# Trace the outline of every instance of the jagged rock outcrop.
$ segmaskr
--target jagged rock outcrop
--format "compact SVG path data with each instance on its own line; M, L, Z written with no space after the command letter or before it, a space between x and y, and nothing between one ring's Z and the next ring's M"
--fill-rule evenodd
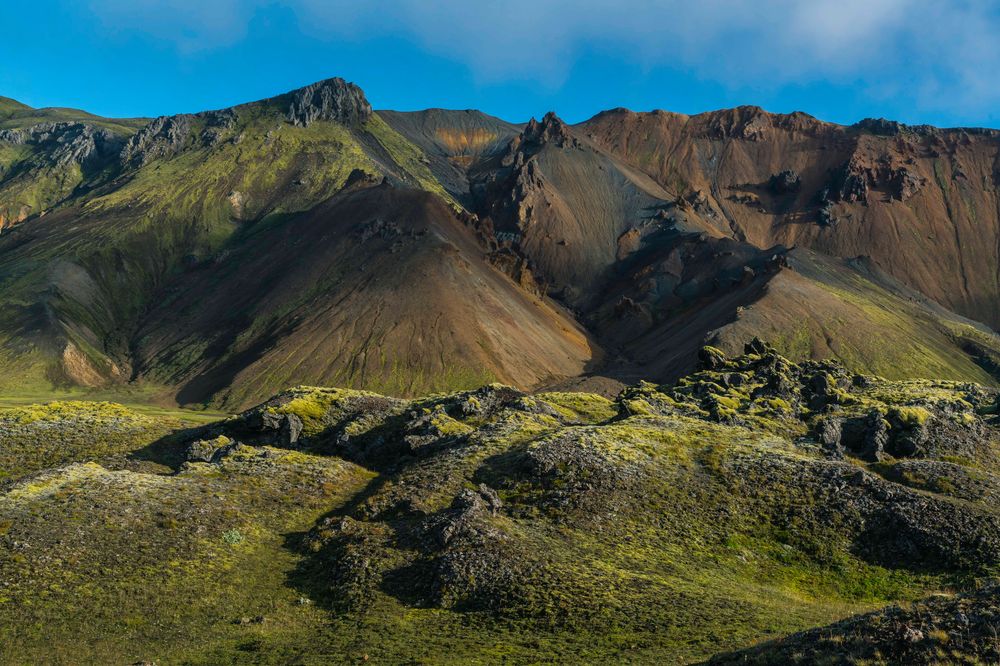
M697 131L714 140L735 139L752 142L759 142L767 139L774 129L807 133L814 132L824 124L807 114L799 112L788 114L772 114L757 106L741 106L734 108L701 115Z
M164 116L157 118L141 129L128 140L121 153L121 159L123 166L140 167L154 159L174 154L180 151L188 141L194 116L189 114L184 114L173 116Z
M214 443L224 440L227 444L231 439L257 445L271 445L281 447L294 447L298 442L303 432L303 419L295 413L277 411L278 408L288 403L292 398L285 393L267 402L243 413L240 416L208 429L205 433L206 440L216 447ZM197 442L195 448L188 453L203 458L208 446Z
M868 204L871 192L877 190L884 191L893 199L904 202L918 192L925 184L925 179L915 173L906 164L900 164L898 158L885 153L873 162L860 154L856 154L834 174L832 184L835 200L843 202ZM828 200L826 195L821 195L821 199Z
M213 146L219 142L226 131L234 127L239 116L233 108L196 114L185 114L158 117L142 128L128 140L121 152L120 159L123 166L138 168L156 159L176 154L190 145ZM200 127L201 131L196 138L193 132L196 127Z
M372 113L372 108L360 87L341 78L332 78L303 88L291 93L291 102L288 109L287 120L294 125L304 127L316 121L331 121L349 125L360 125L369 119Z
M560 147L573 147L579 143L569 131L566 125L554 112L550 111L545 114L541 121L531 118L522 135L521 142L530 145L540 145L551 141Z
M188 444L185 454L187 462L200 462L209 463L216 462L227 454L226 453L236 446L228 437L221 435L213 439L202 439L196 440Z
M77 164L86 169L96 168L113 158L122 147L124 140L119 136L105 129L82 123L60 122L38 124L24 129L0 130L0 141L20 145L31 145L46 151L35 159L38 163L61 166L71 163Z

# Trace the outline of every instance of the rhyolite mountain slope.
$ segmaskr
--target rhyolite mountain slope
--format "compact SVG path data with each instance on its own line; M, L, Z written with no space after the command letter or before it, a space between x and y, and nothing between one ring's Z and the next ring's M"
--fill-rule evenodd
M778 116L750 107L693 116L613 110L571 127L552 114L517 125L474 111L375 112L358 86L332 78L277 97L221 110L143 120L109 120L66 109L34 109L0 99L0 391L140 387L181 402L242 408L295 383L337 384L401 394L462 388L493 379L524 387L591 384L609 392L640 378L667 380L690 370L704 341L735 353L747 338L760 333L796 360L829 356L888 377L933 377L995 383L1000 375L997 170L1000 137L992 131L942 130L872 120L843 128L800 114Z
M952 310L995 327L1000 326L1000 197L1000 131L973 129L940 129L928 126L908 126L886 120L866 120L849 127L822 122L805 114L770 114L755 106L690 116L662 112L634 113L624 110L607 111L576 128L609 152L635 165L662 184L674 184L681 196L702 193L705 209L721 225L729 226L734 236L762 247L774 244L807 246L840 257L869 256L893 276Z
M162 300L146 315L134 341L139 373L179 387L178 398L182 403L201 402L215 395L230 405L253 401L261 385L289 385L304 381L311 384L376 388L397 395L486 383L500 377L526 387L581 373L595 354L586 335L563 309L521 289L484 259L481 247L458 215L441 199L421 190L396 188L360 175L341 192L311 210L258 225L237 241L223 246L219 257L193 266L162 290Z
M853 373L834 362L793 363L757 339L735 356L704 347L698 371L670 384L639 383L612 400L587 393L525 393L501 385L408 400L345 388L292 388L234 417L193 428L182 412L158 416L107 403L62 402L0 411L0 663L112 663L261 664L316 663L694 663L716 656L720 663L994 663L997 589L904 605L944 590L972 591L1000 568L1000 431L997 390L966 382L888 380ZM755 648L756 644L835 622L842 623ZM867 614L894 602L905 608Z

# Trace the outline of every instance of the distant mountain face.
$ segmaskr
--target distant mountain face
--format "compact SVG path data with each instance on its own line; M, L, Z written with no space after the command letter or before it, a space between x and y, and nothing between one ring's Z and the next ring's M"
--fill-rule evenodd
M666 113L639 114L623 111L603 113L578 129L609 152L633 163L660 183L675 183L681 194L703 193L706 213L735 237L762 247L775 244L806 246L835 257L867 256L892 275L954 311L1000 327L1000 200L1000 131L967 129L943 130L927 126L911 127L884 120L865 120L849 128L821 122L803 114L773 115L751 106L688 118Z
M111 386L138 383L183 401L242 407L295 383L336 384L406 394L461 388L493 379L527 388L556 384L599 384L607 389L642 378L665 381L691 369L697 348L708 341L734 352L758 334L795 359L835 356L851 367L892 377L929 376L997 383L1000 375L1000 201L1000 133L977 130L941 130L872 120L843 128L801 114L773 115L751 106L694 116L613 110L571 127L552 114L519 126L473 111L373 112L360 87L332 78L277 97L228 109L147 120L109 120L66 109L32 109L0 97L0 356L3 392L60 385Z

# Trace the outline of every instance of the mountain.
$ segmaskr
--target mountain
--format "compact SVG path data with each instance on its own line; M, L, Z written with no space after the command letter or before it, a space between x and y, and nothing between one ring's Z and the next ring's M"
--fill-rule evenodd
M218 395L229 405L254 400L261 385L313 384L378 388L398 395L488 383L498 377L527 386L581 373L595 353L586 334L563 309L519 288L484 259L480 246L459 215L441 199L421 190L401 189L363 176L336 195L308 211L258 225L222 247L216 256L191 268L162 289L162 300L146 315L134 341L139 373L181 387L177 398L184 403L203 402Z
M833 356L851 368L892 378L933 377L991 383L1000 381L998 205L995 194L1000 135L986 130L941 130L873 120L842 128L801 114L773 115L751 106L693 116L613 110L572 126L552 114L517 125L474 111L375 112L358 86L332 78L277 97L220 110L142 120L113 120L65 109L33 109L6 99L0 107L0 358L7 370L0 386L6 393L88 389L143 392L173 402L243 408L294 383L336 384L406 395L465 388L496 380L527 389L545 386L589 387L611 393L639 379L672 380L693 369L699 346L708 342L734 354L750 336L763 336L794 360Z

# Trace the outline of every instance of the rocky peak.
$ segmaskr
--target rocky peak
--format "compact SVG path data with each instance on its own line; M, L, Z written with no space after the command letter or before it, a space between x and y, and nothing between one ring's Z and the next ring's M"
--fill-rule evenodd
M909 133L924 136L930 136L939 135L943 130L932 126L924 124L920 125L909 125L896 121L880 118L866 118L851 126L855 129L862 130L877 136L893 137ZM994 130L981 130L988 135ZM978 133L980 130L961 130Z
M521 170L530 159L534 155L545 145L552 144L561 148L579 146L579 142L570 132L567 126L555 113L550 111L539 121L533 118L528 122L521 134L513 138L509 143L501 159L501 166Z
M576 140L572 135L566 125L554 112L549 111L540 122L533 118L529 121L522 135L522 142L529 144L538 144L553 143L560 147L576 145Z
M905 124L883 118L865 118L854 125L855 128L866 131L879 136L895 136L905 132L908 128Z
M332 78L305 87L290 93L291 101L287 115L287 120L296 126L305 127L315 121L333 121L348 125L357 125L365 122L371 117L372 109L361 88L340 78Z
M766 139L770 131L774 129L811 134L816 133L826 124L805 113L797 112L786 114L777 114L771 113L757 106L740 106L733 108L707 113L695 117L695 122L703 127L702 132L708 137L718 139L740 139L750 141L760 141Z

